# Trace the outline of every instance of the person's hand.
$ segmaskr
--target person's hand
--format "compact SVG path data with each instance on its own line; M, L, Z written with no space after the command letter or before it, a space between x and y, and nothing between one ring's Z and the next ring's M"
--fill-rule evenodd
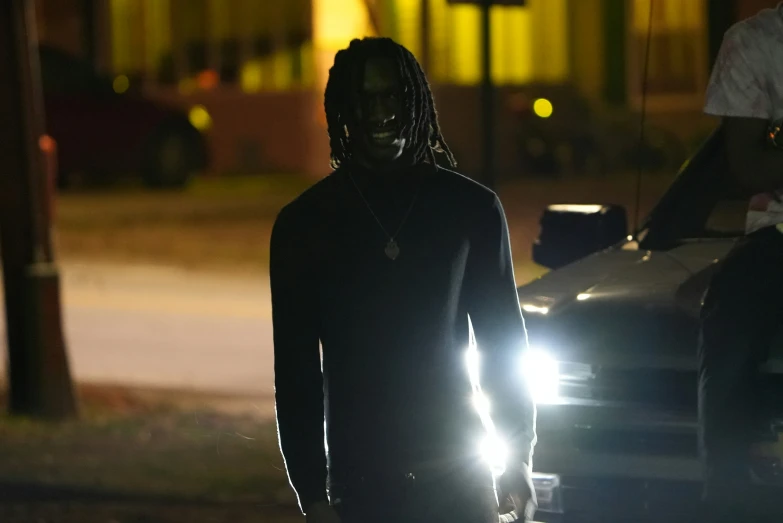
M334 508L327 501L319 501L310 506L306 513L306 523L341 523L341 520Z
M534 516L537 506L532 480L529 473L509 469L497 479L497 483L500 518L501 523L508 521L530 521Z

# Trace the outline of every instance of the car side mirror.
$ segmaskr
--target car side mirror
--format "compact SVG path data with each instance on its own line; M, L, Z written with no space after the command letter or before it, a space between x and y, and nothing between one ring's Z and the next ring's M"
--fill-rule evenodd
M627 214L625 208L618 205L582 205L558 204L547 206L540 219L540 233L533 245L533 261L550 269L557 269L618 243L628 235Z

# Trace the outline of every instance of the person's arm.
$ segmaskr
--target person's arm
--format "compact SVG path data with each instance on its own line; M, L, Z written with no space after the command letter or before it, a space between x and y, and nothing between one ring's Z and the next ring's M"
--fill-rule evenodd
M480 387L487 395L490 406L490 416L497 431L508 449L507 471L511 469L529 476L535 442L536 409L521 368L522 358L527 348L527 334L519 303L513 268L507 221L500 201L496 196L493 201L488 201L475 226L468 261L468 310L480 359Z
M775 191L783 186L783 152L770 146L767 141L768 124L774 118L768 85L770 68L769 56L764 47L767 37L764 33L751 30L745 25L738 25L728 31L725 35L713 69L706 95L704 111L708 114L721 117L724 130L724 138L730 173L740 188L750 196L758 193Z
M270 277L274 339L275 395L278 436L290 482L297 494L302 512L306 514L315 503L327 501L326 480L327 475L324 436L323 378L321 369L317 312L315 308L316 301L311 294L314 267L301 233L303 229L287 207L279 215L273 228L270 249Z

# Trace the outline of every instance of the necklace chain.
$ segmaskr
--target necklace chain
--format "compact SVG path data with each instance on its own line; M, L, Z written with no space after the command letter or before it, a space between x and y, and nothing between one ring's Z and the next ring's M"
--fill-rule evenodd
M390 235L366 198L351 174L347 172L348 176L368 210L378 225L391 242L395 242L397 237L406 223L417 200L419 193L418 188L401 222L394 235Z

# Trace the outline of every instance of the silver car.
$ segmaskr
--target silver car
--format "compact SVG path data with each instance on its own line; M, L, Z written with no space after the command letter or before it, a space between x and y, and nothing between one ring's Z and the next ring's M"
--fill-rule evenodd
M535 519L543 521L685 521L697 506L701 489L701 471L697 441L697 344L699 311L710 277L743 231L747 200L734 195L728 178L718 129L683 167L676 180L638 230L628 236L625 210L615 205L552 205L542 214L540 235L533 248L534 261L555 270L518 290L520 305L525 310L533 356L529 382L538 403L538 444L533 458L540 509ZM775 347L761 374L770 400L764 424L758 428L758 444L751 459L759 490L783 486L783 400L783 339Z

